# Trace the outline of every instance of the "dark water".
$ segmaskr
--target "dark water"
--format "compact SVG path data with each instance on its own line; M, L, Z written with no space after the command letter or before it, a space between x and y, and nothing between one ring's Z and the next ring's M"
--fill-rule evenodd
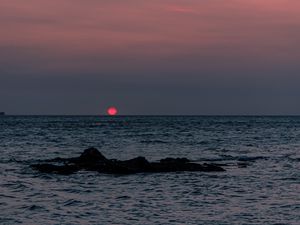
M7 117L0 117L0 224L185 224L300 224L300 117L134 117ZM152 160L168 157L185 157L202 162L206 161L225 164L226 172L218 173L186 172L177 173L145 174L122 176L106 175L90 172L81 172L68 176L36 173L28 165L40 159L77 156L86 148L91 146L97 147L107 158L129 159L140 155Z

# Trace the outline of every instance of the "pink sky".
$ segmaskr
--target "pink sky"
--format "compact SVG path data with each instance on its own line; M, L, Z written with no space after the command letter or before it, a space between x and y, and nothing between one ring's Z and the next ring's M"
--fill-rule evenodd
M70 77L80 74L91 77L95 76L110 79L123 79L135 83L143 82L162 83L168 83L170 78L174 82L182 83L188 86L189 82L193 84L203 83L209 80L219 80L223 82L233 83L240 79L255 82L259 80L278 79L277 84L287 78L294 79L298 78L300 51L299 43L300 37L300 0L153 0L149 1L131 0L111 0L107 1L93 0L0 0L0 25L1 29L0 42L0 63L4 72L16 76L43 76L47 77L64 75Z
M263 60L267 63L286 63L286 61L293 61L300 56L298 47L300 18L300 1L294 0L252 0L248 1L240 0L209 0L201 1L197 0L147 1L110 1L56 0L52 1L42 0L1 0L0 17L0 24L2 31L0 41L0 47L29 48L39 57L50 58L59 58L58 62L54 62L53 66L63 67L61 60L70 58L78 61L79 65L91 66L92 62L86 62L84 58L94 56L107 65L106 59L118 61L124 58L133 58L145 65L152 59L156 60L183 55L192 55L204 57L230 57L257 60ZM19 60L29 60L25 51L18 55Z

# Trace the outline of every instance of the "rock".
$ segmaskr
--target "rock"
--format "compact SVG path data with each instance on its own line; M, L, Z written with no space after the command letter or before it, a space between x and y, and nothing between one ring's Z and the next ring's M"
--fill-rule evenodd
M108 159L100 152L95 148L89 148L84 151L79 157L71 158L57 158L50 160L45 160L45 162L49 162L64 163L64 165L58 165L46 163L30 165L35 169L41 172L48 173L52 173L63 174L67 175L81 170L94 171L98 171L99 173L118 174L150 173L169 172L188 171L192 171L215 172L225 171L222 167L212 164L202 164L192 163L186 158L167 158L163 159L158 162L149 162L145 157L139 157L128 160L123 161Z
M82 161L89 161L87 162L96 161L105 161L107 160L106 157L103 156L101 152L100 152L95 148L89 148L85 150L84 151L80 156L79 159Z
M163 159L160 160L161 163L187 163L191 161L186 158L168 158L170 157Z
M79 171L79 168L75 165L69 165L59 166L51 164L34 164L36 165L31 165L32 168L36 169L41 172L46 173L54 173L68 175L73 173Z
M132 170L132 171L136 171L138 172L140 170L146 171L150 171L151 169L151 164L147 161L145 157L139 157L124 161L120 161L119 164L123 166Z

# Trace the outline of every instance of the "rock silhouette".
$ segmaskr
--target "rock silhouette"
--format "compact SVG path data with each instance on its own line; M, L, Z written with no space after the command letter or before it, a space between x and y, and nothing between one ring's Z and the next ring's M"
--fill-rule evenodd
M51 173L64 174L66 175L74 173L80 170L95 171L100 173L115 174L124 174L147 173L171 172L186 171L193 171L214 172L218 172L225 171L222 167L212 164L201 164L189 162L191 161L186 158L168 158L162 159L158 162L149 162L145 157L139 157L128 160L123 161L112 159L108 159L100 152L95 148L89 148L84 151L79 157L71 158L56 158L44 161L44 163L35 164L31 165L32 168L45 173Z

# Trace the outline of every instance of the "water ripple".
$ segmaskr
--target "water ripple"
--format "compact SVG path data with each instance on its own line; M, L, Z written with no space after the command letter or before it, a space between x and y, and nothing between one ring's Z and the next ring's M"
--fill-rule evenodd
M299 150L300 146L300 117L113 117L5 117L0 120L0 140L1 144L0 175L0 224L7 224L178 224L285 224L298 225L300 204ZM96 145L109 158L127 159L142 155L151 160L157 160L164 157L186 157L199 162L210 162L226 166L226 173L196 173L188 172L161 174L141 174L126 176L105 175L83 171L69 176L61 176L54 174L41 174L29 168L29 164L45 159L60 157L73 157L81 153L83 148Z

